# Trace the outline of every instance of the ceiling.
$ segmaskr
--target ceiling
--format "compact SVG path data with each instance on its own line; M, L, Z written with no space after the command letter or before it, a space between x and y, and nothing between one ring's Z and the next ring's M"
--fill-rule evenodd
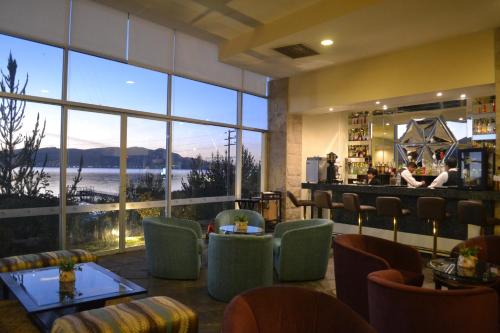
M399 49L450 37L500 26L500 0L359 0L355 1L337 0L94 0L169 27L180 30L220 44L220 61L255 71L275 78L291 76L303 72L389 52ZM273 50L277 47L300 43L319 51L319 55L296 59L291 59ZM324 37L334 40L334 46L324 47L319 43Z

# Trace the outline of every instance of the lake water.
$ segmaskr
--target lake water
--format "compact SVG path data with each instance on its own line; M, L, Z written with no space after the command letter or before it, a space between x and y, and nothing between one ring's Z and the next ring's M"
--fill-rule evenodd
M111 194L118 194L120 181L119 169L107 168L83 168L81 173L82 179L78 186L79 187L92 187L97 192ZM59 195L59 168L45 168L45 171L50 175L48 191L49 190L53 191L54 195ZM186 182L186 178L190 170L180 169L174 169L172 172L172 191L181 190L182 186L181 183L183 177ZM138 178L146 173L150 173L158 175L163 171L160 169L127 169L127 177L134 179ZM67 168L67 185L70 186L73 182L74 177L76 177L78 170L77 168Z

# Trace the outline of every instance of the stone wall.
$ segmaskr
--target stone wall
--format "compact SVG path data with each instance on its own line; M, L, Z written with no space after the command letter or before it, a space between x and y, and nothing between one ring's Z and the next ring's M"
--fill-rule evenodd
M269 85L269 104L268 121L269 125L268 144L268 190L274 190L281 191L283 195L282 210L282 216L283 220L297 219L301 218L301 210L294 207L286 197L286 191L289 190L295 194L300 196L301 173L302 143L302 117L299 115L290 115L288 112L288 88L289 80L287 78L271 81Z

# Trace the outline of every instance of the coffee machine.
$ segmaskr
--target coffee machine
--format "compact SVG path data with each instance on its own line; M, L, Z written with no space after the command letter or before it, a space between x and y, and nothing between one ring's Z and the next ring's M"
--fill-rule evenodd
M330 184L337 183L341 183L341 180L338 179L339 172L338 168L338 164L337 166L336 163L338 157L335 153L331 152L327 155L327 183L332 183Z

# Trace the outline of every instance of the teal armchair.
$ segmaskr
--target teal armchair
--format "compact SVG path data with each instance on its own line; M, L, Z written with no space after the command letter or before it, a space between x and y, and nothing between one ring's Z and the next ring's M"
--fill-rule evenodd
M154 217L144 219L143 223L145 243L148 265L151 275L162 278L171 279L197 279L200 271L203 246L202 232L201 227L198 222L174 218Z
M313 219L309 220L301 220L285 222L277 224L273 236L273 247L274 267L280 281L301 281L318 280L324 278L326 272L331 245L333 226L333 221L326 219Z
M234 224L235 217L243 215L246 216L248 220L248 225L258 227L265 229L265 221L261 214L255 211L242 209L235 209L231 210L225 210L221 212L216 216L215 221L215 232L218 233L221 226Z
M208 291L211 296L218 300L227 302L240 293L246 290L262 286L270 286L273 282L272 239L271 235L258 236L240 235L228 235L211 233L209 237L208 254Z

